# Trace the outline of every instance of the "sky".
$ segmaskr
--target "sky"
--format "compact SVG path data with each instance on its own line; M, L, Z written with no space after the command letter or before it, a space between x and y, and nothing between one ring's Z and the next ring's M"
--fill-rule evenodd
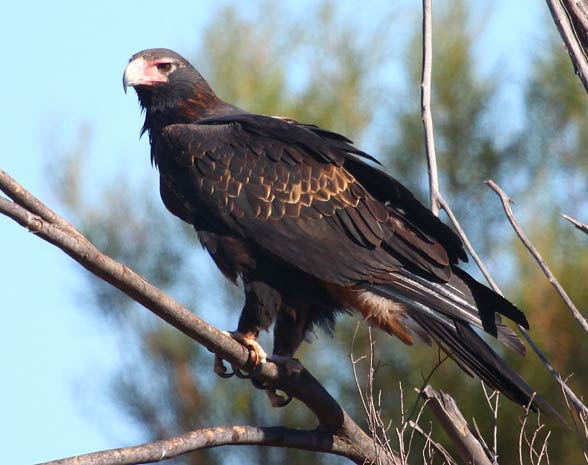
M4 44L0 90L2 150L0 154L0 167L49 205L55 205L47 184L59 168L50 157L57 149L75 144L80 127L91 127L90 162L97 187L110 172L128 169L129 180L142 176L148 163L147 139L138 140L141 119L135 96L122 93L122 72L131 54L149 47L169 47L189 56L195 50L202 32L217 12L219 3L199 0L158 2L130 0L124 1L81 2L57 0L53 2L10 2L4 6L0 41ZM4 323L0 343L0 445L3 463L15 465L35 463L98 450L135 444L143 440L137 429L109 403L103 389L121 358L108 327L84 309L80 267L57 249L35 237L5 217L0 217L0 314ZM488 2L475 1L481 18L476 23L484 32L480 45L482 72L491 73L499 69L513 85L512 99L516 99L516 87L521 84L531 55L542 26L548 25L540 3L532 0L501 0L488 18ZM362 16L377 15L386 1L362 1ZM289 2L292 15L303 17L312 1ZM345 0L343 11L353 17L357 3ZM142 182L155 184L155 174Z

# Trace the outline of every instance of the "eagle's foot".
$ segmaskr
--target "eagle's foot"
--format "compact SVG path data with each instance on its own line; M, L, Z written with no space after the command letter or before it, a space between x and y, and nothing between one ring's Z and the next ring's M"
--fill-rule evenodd
M219 376L223 378L231 378L234 374L235 376L235 372L229 372L227 371L227 367L224 365L223 360L218 354L215 354L214 359L214 372Z
M249 351L249 358L247 362L247 368L252 371L267 362L267 355L256 339L256 335L249 333L243 333L236 331L228 333L228 335L246 347Z
M291 402L292 398L291 396L285 397L277 394L276 390L271 389L265 391L271 403L272 407L277 408L285 407Z
M296 359L289 356L273 355L267 359L276 364L281 369L285 369L288 377L299 376L304 369L303 365ZM277 408L285 407L287 405L291 402L292 398L290 395L286 397L277 393L277 389L268 387L253 377L252 382L256 388L264 390L270 401L272 407ZM254 377L260 369L262 365L260 365L251 373Z
M257 341L255 335L246 333L221 331L226 335L234 339L246 347L249 351L249 358L247 362L247 367L248 371L254 372L262 366L267 360L267 355L261 346ZM219 355L215 355L214 370L217 375L224 378L229 378L234 375L240 378L249 378L252 376L243 372L239 368L232 366L233 372L227 372L227 369L223 362L223 360Z

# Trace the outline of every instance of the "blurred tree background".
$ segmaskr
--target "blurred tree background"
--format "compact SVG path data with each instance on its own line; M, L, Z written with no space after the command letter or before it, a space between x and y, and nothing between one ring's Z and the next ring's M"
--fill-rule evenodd
M526 230L577 304L588 302L587 238L557 217L560 210L579 218L588 217L586 190L588 126L588 100L555 33L540 38L524 90L521 115L514 124L508 78L495 69L482 74L475 44L484 28L483 20L468 9L469 2L454 0L434 13L433 111L442 190L465 229L511 299L526 311L532 326L532 335L561 373L580 396L588 383L588 372L578 356L588 350L588 342L531 259L511 233L496 197L481 182L492 177L517 201L516 210ZM278 2L265 2L245 14L231 7L223 8L204 34L201 47L190 58L222 98L254 112L290 117L341 132L378 157L394 175L426 200L427 181L419 96L421 56L420 7L414 6L411 37L402 48L395 33L402 28L391 9L371 18L370 34L357 34L353 19L340 14L336 2L322 1L309 21L299 22L286 16ZM108 399L126 412L149 441L204 426L230 424L311 426L315 420L296 401L284 409L271 409L265 395L243 380L216 378L212 371L212 354L142 310L125 296L89 275L80 297L117 337L126 361L109 385ZM166 212L154 187L136 187L125 181L125 166L94 196L84 194L92 176L84 162L92 144L90 127L62 156L67 168L51 185L70 218L101 250L132 267L218 328L234 329L242 303L241 291L226 282L198 244L193 231ZM358 421L365 417L353 378L349 354L362 355L368 352L367 328L352 317L343 317L333 340L323 334L300 352L299 357ZM383 334L376 334L376 390L382 390L382 416L400 426L400 380L406 411L416 402L416 391L439 358L437 348L407 347ZM295 451L244 447L202 451L172 461L179 464L230 463L343 463L342 459ZM487 441L491 444L491 415L478 381L470 379L450 361L435 372L431 384L454 395L467 418L474 417ZM524 411L503 399L499 413L498 445L501 463L514 463L518 445L519 417ZM503 352L518 371L543 395L561 409L560 390L532 353L524 359ZM557 463L584 463L581 445L571 432L549 423L555 430L549 440L549 454ZM433 438L451 449L441 430L433 426ZM413 463L419 463L422 441L412 445ZM398 71L390 64L400 56L403 67ZM426 414L422 422L427 430L430 421ZM261 343L271 348L269 335ZM368 368L362 363L358 368L363 375Z

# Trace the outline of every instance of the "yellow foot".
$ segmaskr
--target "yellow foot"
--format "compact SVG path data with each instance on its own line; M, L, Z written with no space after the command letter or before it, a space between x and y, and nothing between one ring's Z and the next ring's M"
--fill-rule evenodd
M222 333L234 339L246 347L249 351L249 357L246 365L251 372L261 367L267 360L267 355L259 343L256 341L255 336L243 333L222 331ZM218 375L224 378L228 378L235 375L242 378L248 378L249 376L244 374L237 368L233 366L233 372L227 372L227 369L223 362L223 360L220 356L215 354L214 365L214 372Z
M228 335L246 347L249 351L249 359L247 364L252 366L253 369L262 364L266 363L267 359L267 355L266 353L256 339L256 336L250 334L246 334L235 331L233 332L227 333Z

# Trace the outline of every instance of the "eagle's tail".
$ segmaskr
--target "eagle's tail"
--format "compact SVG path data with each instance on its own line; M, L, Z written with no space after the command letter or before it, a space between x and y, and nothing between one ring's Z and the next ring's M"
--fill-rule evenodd
M556 410L533 390L522 377L511 368L476 332L471 325L480 328L493 335L500 341L521 355L525 355L525 346L512 330L502 323L500 314L504 315L524 327L528 328L528 323L522 312L510 302L475 280L462 270L455 268L453 277L446 283L431 282L405 270L394 273L391 280L385 284L366 284L362 286L367 291L392 300L403 305L406 309L406 314L418 327L418 332L431 338L470 375L475 374L492 387L500 391L513 401L532 409L559 416Z

